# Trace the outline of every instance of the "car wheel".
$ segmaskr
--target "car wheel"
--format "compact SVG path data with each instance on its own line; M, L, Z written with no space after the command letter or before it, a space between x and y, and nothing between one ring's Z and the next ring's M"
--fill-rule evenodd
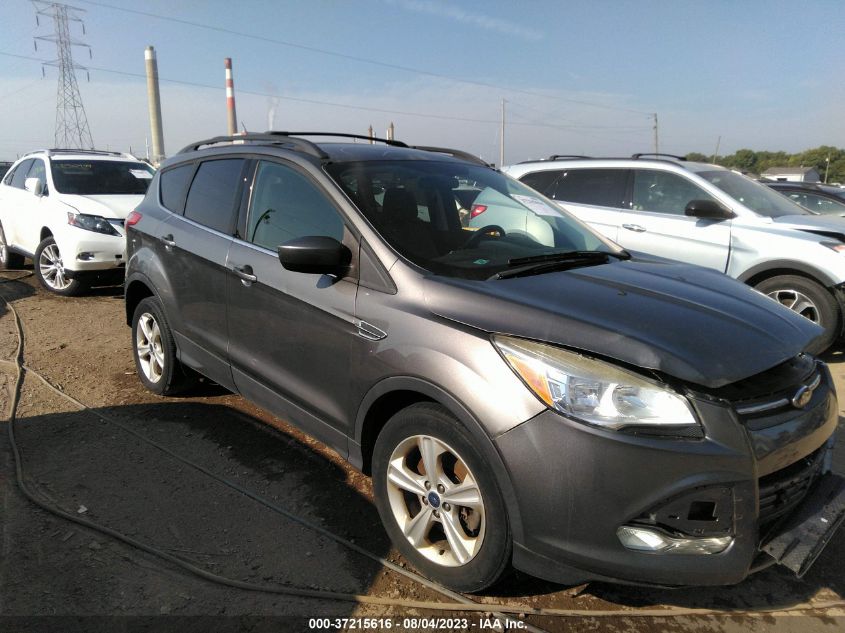
M147 297L140 302L135 310L132 321L133 350L137 373L141 381L148 390L160 395L171 395L181 392L192 383L191 377L183 368L177 357L175 343L160 302L156 297Z
M841 325L840 320L840 312L834 297L821 285L804 277L792 275L783 275L767 279L754 286L757 290L808 319L816 323L825 329L825 334L812 345L807 351L813 354L818 354L829 348L838 337Z
M373 478L376 504L388 534L403 556L427 576L453 590L473 592L487 588L499 578L510 563L512 544L510 528L504 502L493 475L486 461L475 447L476 443L459 421L437 404L419 403L402 410L390 419L377 439L373 455Z
M38 246L34 255L34 267L37 278L46 289L56 294L67 296L72 296L80 293L84 287L79 279L70 278L66 273L60 251L53 237L48 235Z
M24 263L24 257L20 254L11 252L6 242L4 229L0 223L0 269L8 270L21 268Z

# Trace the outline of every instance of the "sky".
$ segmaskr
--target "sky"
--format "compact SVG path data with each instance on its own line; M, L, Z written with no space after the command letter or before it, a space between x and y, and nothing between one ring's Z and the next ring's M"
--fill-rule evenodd
M822 145L845 146L845 55L845 6L842 1L530 0L292 0L226 2L219 0L71 0L84 24L73 22L69 31L78 45L73 50L79 88L96 148L144 154L150 137L144 62L144 47L154 45L158 60L166 154L172 154L188 143L226 133L224 57L232 57L238 122L249 131L272 129L366 133L370 124L381 137L393 121L396 138L410 144L455 147L499 163L503 101L505 124L505 164L562 153L616 157L655 150L654 117L656 112L659 151L671 153L731 153L740 148L794 152ZM56 59L55 44L34 37L52 35L51 20L39 18L30 0L0 1L0 160L11 160L32 149L54 146L57 69L41 63Z

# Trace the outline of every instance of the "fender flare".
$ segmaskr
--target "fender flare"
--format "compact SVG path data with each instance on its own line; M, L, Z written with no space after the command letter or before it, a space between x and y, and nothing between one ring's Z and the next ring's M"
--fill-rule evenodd
M824 271L800 261L782 259L784 260L772 260L764 262L742 272L737 278L740 282L747 283L752 278L763 272L781 270L785 271L792 270L796 271L812 278L829 289L837 285L842 282L836 279Z

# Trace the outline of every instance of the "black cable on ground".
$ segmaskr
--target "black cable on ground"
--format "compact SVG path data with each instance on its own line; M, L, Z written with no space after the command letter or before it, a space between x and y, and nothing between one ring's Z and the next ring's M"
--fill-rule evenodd
M437 585L382 558L326 530L284 510L248 490L213 473L202 466L184 458L114 419L90 408L52 384L45 376L23 364L23 329L15 307L4 296L0 296L14 317L18 341L14 361L0 360L4 364L13 365L17 374L11 397L7 430L15 464L16 481L24 496L44 511L115 539L149 554L165 560L203 579L233 588L272 594L391 607L412 608L426 610L464 612L491 612L498 617L513 619L503 614L570 617L670 617L704 615L711 616L725 616L802 615L808 611L845 608L845 599L814 604L800 604L786 609L770 608L724 611L709 609L682 608L623 610L586 610L547 608L505 604L477 603ZM23 471L23 462L15 435L16 414L25 374L30 372L56 393L83 409L118 427L175 458L277 512L349 547L355 551L392 568L415 581L447 595L459 598L460 602L442 602L397 600L361 594L315 590L289 586L264 585L231 579L208 571L167 552L117 531L50 505L40 499L26 484ZM543 630L520 621L521 628L538 632ZM15 281L28 277L30 273L14 279L4 279L0 281Z

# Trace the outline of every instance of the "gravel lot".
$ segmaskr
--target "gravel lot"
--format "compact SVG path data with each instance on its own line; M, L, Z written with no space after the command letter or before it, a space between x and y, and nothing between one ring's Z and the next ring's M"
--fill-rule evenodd
M449 600L279 512L288 512L406 568L387 541L372 501L370 480L349 468L336 454L238 397L213 385L203 385L183 398L159 398L144 390L135 375L120 288L106 288L72 300L42 292L32 278L0 284L0 294L15 306L24 328L24 363L91 409L82 411L28 373L21 393L16 430L28 484L46 503L126 534L220 576L266 585L303 587L405 600ZM10 446L5 427L0 434L0 482L2 545L0 564L0 631L49 630L271 630L304 629L308 622L288 616L327 617L446 615L438 612L277 595L227 587L196 577L171 563L39 509L17 490ZM593 612L572 617L525 616L524 621L548 631L645 631L656 630L703 631L837 631L845 626L845 609L837 607L802 613L761 613L807 603L839 601L845 594L845 530L841 530L803 581L775 568L764 571L733 588L656 590L595 583L579 588L561 587L516 573L478 601ZM0 359L14 359L17 338L13 314L0 304ZM14 368L7 364L0 367L0 416L5 420L15 379ZM719 613L648 617L636 613L661 608L715 610ZM828 356L841 394L845 392L845 357L839 351ZM486 630L481 614L462 614L470 619L470 630ZM246 489L275 508L235 492L232 484ZM217 480L174 457L174 453L217 475ZM837 452L836 468L845 473L845 451ZM43 616L75 616L83 618L54 620Z

